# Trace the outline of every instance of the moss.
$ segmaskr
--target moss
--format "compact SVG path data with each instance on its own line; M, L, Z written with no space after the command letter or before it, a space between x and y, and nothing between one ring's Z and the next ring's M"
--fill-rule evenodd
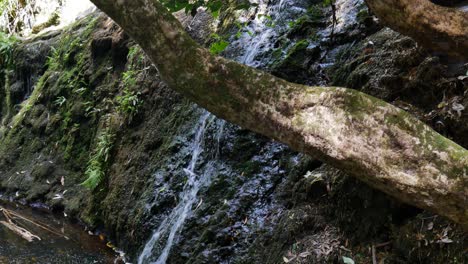
M60 17L58 13L56 12L54 12L49 18L47 21L41 24L37 25L32 28L32 33L35 34L36 34L43 30L52 26L55 26L59 24L60 22Z
M287 50L286 55L282 58L276 59L270 66L273 72L289 81L298 82L303 78L307 78L308 65L308 61L318 56L318 50L309 47L310 43L308 39L304 39L299 41Z
M288 33L289 37L296 36L303 36L310 37L315 35L319 27L323 26L323 20L325 16L321 7L317 5L314 5L307 9L307 13L306 13L294 21L289 23L290 28Z

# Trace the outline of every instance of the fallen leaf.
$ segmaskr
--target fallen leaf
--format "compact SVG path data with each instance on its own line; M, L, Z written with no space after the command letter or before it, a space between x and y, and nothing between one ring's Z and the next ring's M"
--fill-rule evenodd
M431 221L428 225L427 230L432 230L433 228L434 223L432 222Z
M63 195L64 194L55 194L53 198L51 199L55 200L62 199L64 198Z
M463 105L462 105L458 103L454 103L452 106L452 109L457 112L457 114L460 118L462 114L461 112L466 109L465 108Z
M439 243L443 243L448 244L449 243L453 243L454 241L446 237L444 238L440 239L442 240L436 241Z
M342 259L343 259L343 263L346 264L355 264L354 260L348 257L343 256Z

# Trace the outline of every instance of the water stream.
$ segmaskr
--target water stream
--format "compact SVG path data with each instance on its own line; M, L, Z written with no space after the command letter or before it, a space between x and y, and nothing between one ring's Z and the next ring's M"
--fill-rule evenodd
M91 235L84 231L82 226L72 223L65 217L51 213L44 209L38 208L32 208L0 200L0 207L10 210L28 219L46 226L65 236L60 236L47 231L27 221L14 217L14 221L35 235L39 236L41 240L36 240L29 242L11 231L2 225L0 225L0 263L77 263L81 264L108 263L113 263L118 255L106 246L106 242L100 240L98 236ZM0 213L0 221L6 221L1 211Z
M197 163L203 150L203 140L209 121L215 117L206 112L200 118L192 145L192 153L190 163L183 171L188 175L188 180L179 196L179 203L158 226L145 246L138 259L139 264L153 263L158 264L165 264L168 258L171 249L177 240L185 221L199 201L198 193L201 187L209 185L212 176L216 171L216 164L215 160L210 161L197 172ZM257 0L258 6L242 14L239 19L241 23L249 21L248 25L243 29L244 33L228 47L234 51L230 57L247 65L258 68L265 66L269 58L265 57L272 49L276 38L287 29L289 21L298 14L305 12L305 8L300 7L301 0L281 0L275 1ZM222 130L224 121L218 120L217 129L218 145ZM250 22L249 17L254 17ZM216 153L216 150L209 150Z
M237 49L238 56L234 58L238 61L249 66L260 68L264 67L266 62L270 60L269 55L274 48L277 38L288 29L288 23L302 14L307 11L301 4L301 0L279 0L273 1L261 0L251 1L259 6L244 12L239 18L240 23L245 23L246 25L241 36L231 44L231 49Z
M148 263L165 264L171 249L185 221L193 209L194 205L199 202L198 193L201 187L209 184L211 180L215 167L214 162L209 162L197 172L197 165L200 155L203 151L205 133L209 125L214 118L210 113L204 111L199 120L195 136L191 145L192 150L191 159L188 165L184 170L187 177L187 181L182 191L179 195L179 203L172 211L162 222L153 234L151 238L146 244L141 254L138 259L138 263ZM223 128L224 121L216 124L218 133L217 138L219 142Z

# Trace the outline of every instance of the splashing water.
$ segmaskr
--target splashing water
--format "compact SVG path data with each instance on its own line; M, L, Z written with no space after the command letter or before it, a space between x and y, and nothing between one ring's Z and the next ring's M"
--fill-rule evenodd
M192 211L192 207L198 200L198 193L201 187L208 185L211 181L212 176L215 171L215 167L214 162L209 162L200 173L196 173L196 166L200 155L203 151L203 139L210 120L215 119L209 112L204 112L201 116L196 134L191 146L193 150L190 163L184 170L188 177L188 180L179 196L180 202L163 221L146 244L143 251L139 257L138 264L147 263L165 264L175 240L180 232L186 219ZM219 141L223 131L224 121L217 122L218 133L216 139ZM156 260L153 251L163 244L164 246Z

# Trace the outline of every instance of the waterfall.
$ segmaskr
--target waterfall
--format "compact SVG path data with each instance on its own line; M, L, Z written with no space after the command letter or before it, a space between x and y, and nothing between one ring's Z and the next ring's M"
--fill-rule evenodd
M184 171L187 175L188 179L182 191L179 195L179 203L172 211L162 222L153 234L151 238L146 244L141 254L138 259L138 263L148 263L165 264L171 249L186 219L192 211L192 207L199 201L198 194L201 187L210 184L212 174L215 170L214 162L208 162L200 172L196 172L196 165L200 155L203 151L203 145L205 133L210 122L215 117L205 111L199 120L195 136L191 145L192 153L190 162ZM216 138L218 143L222 134L224 121L216 123L218 134ZM154 254L160 246L165 246L159 250L157 258Z
M199 201L198 193L201 187L208 185L211 181L212 176L216 171L215 159L218 153L219 143L225 122L217 119L216 123L217 135L215 135L218 145L215 149L210 150L215 154L215 158L207 163L200 171L196 171L196 166L200 156L203 151L203 140L209 121L213 116L206 112L200 118L192 145L192 153L190 163L184 170L188 177L188 181L179 195L179 203L161 223L146 244L138 259L139 264L153 263L158 264L165 264L170 253L171 248L177 240L185 221L192 211L192 207ZM257 6L254 11L250 10L239 18L240 22L246 22L255 12L255 17L251 22L244 30L244 34L231 45L230 49L238 49L240 56L232 56L233 59L253 67L262 67L267 60L262 60L258 57L270 51L273 47L274 43L274 38L277 37L287 29L289 21L298 14L305 12L307 10L297 5L301 0L278 0L271 4L269 0L257 0Z
M277 0L272 2L265 0L260 0L255 4L259 4L255 9L254 19L245 27L244 32L239 38L232 43L233 46L238 46L242 54L236 60L250 66L258 68L264 67L266 63L270 58L266 55L270 53L274 48L275 43L278 37L288 29L288 23L301 14L305 13L306 9L298 5L299 0ZM240 20L246 22L252 15L252 10L240 16Z
M83 17L96 9L96 7L88 0L36 0L26 1L24 7L19 0L4 0L3 4L5 8L0 15L0 28L10 34L17 33L23 36L28 36L32 34L32 29L36 26L43 24L49 21L54 14L59 15L59 24L54 26L49 26L48 30L61 28L67 26L76 21L76 19ZM12 17L8 14L13 10L16 15ZM21 28L18 33L18 28Z

